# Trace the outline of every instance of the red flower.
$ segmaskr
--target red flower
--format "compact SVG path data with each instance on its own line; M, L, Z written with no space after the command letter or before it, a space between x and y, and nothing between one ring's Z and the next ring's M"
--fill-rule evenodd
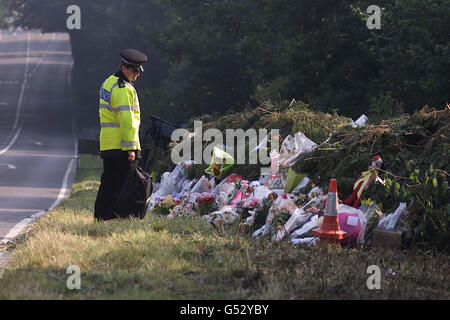
M214 176L219 176L220 175L220 171L216 166L213 170Z
M249 186L247 188L247 192L250 193L254 192L253 188Z
M283 199L287 199L287 194L285 193L283 193L282 197Z
M208 197L198 200L198 203L207 204L213 203L215 199L215 197L213 196L208 196Z
M242 180L242 176L236 174L232 174L228 176L226 180L226 182L235 182L236 179L238 179L238 181Z
M274 192L273 192L269 194L269 197L274 199L272 200L276 200L278 198L278 194Z

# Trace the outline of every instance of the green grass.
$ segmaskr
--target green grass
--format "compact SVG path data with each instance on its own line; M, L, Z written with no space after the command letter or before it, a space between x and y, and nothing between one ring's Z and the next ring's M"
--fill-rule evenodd
M97 223L93 217L93 207L99 183L101 164L98 158L82 155L71 197L40 220L14 243L3 249L13 251L11 262L0 280L0 299L450 299L448 271L450 260L447 255L421 251L393 251L382 249L349 249L336 246L322 246L315 248L296 247L288 243L274 243L266 240L254 241L249 236L239 234L236 227L216 231L198 218L179 218L170 220L165 217L148 215L144 220L128 219ZM381 290L368 290L365 282L370 275L366 273L367 267L374 264L381 268ZM69 276L66 272L69 265L78 265L81 271L81 290L69 290L65 284Z

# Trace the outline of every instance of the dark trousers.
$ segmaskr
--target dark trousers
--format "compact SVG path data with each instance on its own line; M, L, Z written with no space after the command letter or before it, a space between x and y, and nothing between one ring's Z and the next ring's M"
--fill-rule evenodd
M94 213L94 217L97 221L114 219L118 217L114 211L115 200L118 196L120 192L130 165L137 165L139 160L137 159L131 163L127 159L128 155L125 151L123 154L116 156L103 158L103 166L104 170L101 176L101 182L96 199Z

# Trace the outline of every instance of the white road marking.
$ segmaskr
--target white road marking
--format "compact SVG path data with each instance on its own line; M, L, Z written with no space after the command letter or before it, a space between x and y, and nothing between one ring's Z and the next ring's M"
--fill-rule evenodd
M22 106L23 98L27 81L28 73L28 69L30 53L30 34L31 33L27 32L27 55L25 67L25 71L24 78L21 89L18 102L17 108L15 121L12 129L16 129L18 124L21 106Z
M9 104L5 102L0 102L0 106L6 106Z
M70 171L71 172L74 162L75 164L76 159L72 159L70 162L64 177L63 179L63 183L59 193L58 196L53 204L49 207L48 211L50 211L55 207L60 204L60 202L64 199L66 192L70 190L71 189L67 189L68 183L68 179Z
M51 45L55 40L56 38L56 33L53 33L53 35L51 41L41 57L39 61L35 66L28 77L27 81L28 80L30 80L32 76L35 72L36 70L41 64L45 56L46 56Z
M53 204L49 207L48 211L51 211L55 207L60 204L69 189L68 188L68 181L69 175L78 157L78 144L75 135L74 124L74 120L72 116L72 124L74 143L75 147L73 157L75 158L70 161L67 169L65 173L60 191L58 195ZM39 218L46 214L46 211L40 211L33 215L28 218L24 219L15 225L10 231L0 242L0 244L5 244L9 242L19 235L26 226L35 221ZM0 151L0 154L4 153L10 148L17 138L20 132L21 128L20 126L14 137L8 146L4 149ZM26 73L27 73L28 59L28 54L27 57ZM70 85L71 78L68 76L68 81ZM70 68L71 71L73 63L72 61ZM55 36L54 34L53 38L54 40ZM24 82L24 84L26 80L26 76ZM29 32L28 35L29 38Z
M41 211L29 217L24 219L15 225L10 231L0 242L0 244L5 244L9 242L19 235L26 227L29 224L35 221L39 218L46 214L46 211ZM49 207L48 211L51 211L55 207L60 204L60 202L64 199L65 195L69 189L67 189L68 185L68 181L69 175L72 170L73 165L77 159L72 159L69 164L63 179L62 185L59 193L56 199L53 204Z
M19 81L11 80L4 80L6 81L0 80L0 85L16 85L20 82Z
M14 170L16 169L16 166L12 164L6 163L0 163L0 166L6 166L9 168L7 169Z
M38 141L35 141L35 144L39 146L43 146L43 143Z
M10 142L8 146L5 148L1 150L0 151L0 155L8 151L14 143L19 135L22 127L19 127L19 128L16 132L13 138Z

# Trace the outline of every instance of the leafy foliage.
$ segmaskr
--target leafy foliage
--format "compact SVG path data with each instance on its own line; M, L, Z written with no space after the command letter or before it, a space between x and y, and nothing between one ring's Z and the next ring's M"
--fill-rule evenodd
M448 69L450 64L448 22L450 15L450 0L381 0L376 3L382 8L381 30L369 30L366 26L368 1L322 0L233 0L227 1L167 0L93 1L9 0L17 18L14 24L46 31L68 31L65 25L66 9L69 4L78 4L82 11L82 29L70 31L74 62L74 82L79 103L85 110L80 117L84 122L89 119L96 124L97 90L104 78L117 68L119 51L126 47L134 47L149 54L150 60L146 72L136 83L144 110L172 121L183 122L195 115L221 113L231 110L241 111L246 105L257 106L262 98L276 103L294 98L308 103L313 109L329 112L337 108L342 115L356 117L371 110L374 116L391 116L406 112L412 113L427 104L438 108L450 101ZM144 115L144 122L148 122L148 117Z
M400 201L408 204L408 230L403 241L405 245L425 245L442 250L448 250L449 236L448 228L450 215L448 215L449 195L448 180L450 169L448 160L450 155L450 109L439 111L428 108L424 108L411 116L405 116L383 121L377 125L371 125L365 129L344 128L335 134L329 141L294 165L296 172L306 172L322 186L326 186L330 178L338 178L338 189L343 199L352 192L354 183L361 172L366 170L371 158L376 154L382 157L384 165L380 177L385 181L385 185L373 184L367 192L371 199L379 203L385 213L393 212Z
M72 77L77 108L77 113L80 127L98 127L98 121L98 91L103 81L119 68L121 50L125 48L135 48L147 53L150 61L146 66L144 75L136 82L136 87L140 95L141 105L146 107L149 103L146 93L149 89L158 87L160 83L167 75L168 64L155 47L154 41L143 36L149 30L155 29L155 24L160 26L164 24L162 11L155 1L145 1L131 0L126 2L119 0L108 1L104 0L93 1L85 0L72 1L66 0L57 1L49 0L36 1L30 0L12 0L11 9L17 13L14 25L32 29L40 29L44 32L69 32L74 63ZM66 26L66 20L69 16L66 12L67 7L73 4L79 5L81 12L81 30L68 30Z
M448 31L448 24L450 16L450 1L418 0L403 0L387 4L383 15L381 32L372 33L370 38L363 44L364 49L379 67L379 76L373 79L374 90L372 96L390 96L398 106L411 113L425 105L437 106L442 105L449 101L448 93L450 86L450 79L447 71L450 67L450 35Z
M262 102L259 107L255 108L248 107L245 111L236 113L231 113L222 116L218 115L205 115L201 117L191 119L190 124L191 132L193 129L193 120L203 120L203 130L210 128L215 128L223 133L223 139L224 143L230 143L226 141L226 129L240 129L245 130L253 128L257 130L264 128L270 131L272 129L278 129L281 137L281 142L287 135L293 135L300 131L313 141L321 142L328 138L329 134L333 131L349 123L351 119L344 117L321 112L315 112L310 109L308 105L300 101L299 102L293 101L284 101L279 104L273 104L270 102ZM250 180L259 179L261 167L267 167L271 164L261 164L258 160L258 164L235 165L231 170L235 173L244 176ZM205 164L191 166L188 171L189 178L197 178L204 174L204 171L209 164ZM155 168L167 168L163 165L170 162L170 152L161 157L155 156L151 171ZM249 150L249 143L246 139L245 149L247 161L248 160ZM211 142L205 142L202 147L204 148ZM236 145L230 145L231 147L236 148Z
M7 15L13 14L16 26L41 29L45 32L66 31L66 7L76 3L82 8L82 29L69 31L74 61L73 76L80 126L98 126L98 89L103 80L117 69L120 49L134 47L149 54L150 62L143 77L136 84L143 108L143 135L151 112L177 122L184 122L195 116L204 120L205 128L279 128L282 137L301 131L316 143L324 141L331 132L337 131L329 142L295 165L296 172L309 173L320 185L326 185L331 176L339 178L339 189L344 194L350 194L355 178L367 167L370 157L377 153L384 158L386 186L374 185L370 197L382 204L385 212L393 209L398 201L408 200L411 234L404 239L409 243L425 242L442 250L449 242L448 222L449 216L448 194L449 122L448 109L441 111L427 109L412 114L426 104L441 109L450 101L450 35L447 28L450 15L450 0L380 0L377 4L382 7L381 30L369 30L366 26L368 1L322 0L228 0L150 0L142 1L100 0L96 1L8 0L0 3L0 25ZM372 120L384 120L365 129L342 128L349 119L337 116L337 109L341 115L356 117L368 111ZM152 169L157 172L166 171L170 165L169 150L152 149ZM236 172L252 179L259 177L259 165L236 166ZM191 174L197 176L204 171L206 165L192 167ZM154 137L145 137L142 142L147 146L154 146ZM306 102L289 104L292 98Z
M10 3L8 2L11 0L2 0L0 3L0 29L5 29L10 26L8 19L9 18L13 17L13 13L11 11L10 13L9 7Z
M279 105L266 103L255 109L249 109L242 113L235 113L222 116L203 116L204 120L209 119L203 129L213 127L223 131L227 128L281 128L282 139L288 135L300 131L320 145L317 149L304 155L292 168L297 172L306 173L315 183L326 190L330 178L338 178L338 189L341 199L345 199L352 192L354 184L362 171L366 171L372 157L377 154L383 158L383 168L379 170L379 176L386 184L374 183L364 195L375 201L385 214L393 212L400 202L406 202L409 212L407 216L403 242L404 246L423 246L440 250L448 250L449 236L449 195L448 180L450 169L448 161L450 153L450 109L436 110L426 107L411 116L406 115L385 120L378 124L371 124L366 128L353 128L347 125L351 119L335 115L312 111L302 102L289 103L284 102ZM261 165L247 165L234 165L232 171L254 181L259 178ZM198 178L203 174L207 164L192 166L189 170L189 178ZM152 169L158 168L158 163L167 165L170 160L167 156L156 157ZM263 223L268 211L266 206L265 210L257 210L258 226ZM322 143L331 133L331 137L326 143Z

